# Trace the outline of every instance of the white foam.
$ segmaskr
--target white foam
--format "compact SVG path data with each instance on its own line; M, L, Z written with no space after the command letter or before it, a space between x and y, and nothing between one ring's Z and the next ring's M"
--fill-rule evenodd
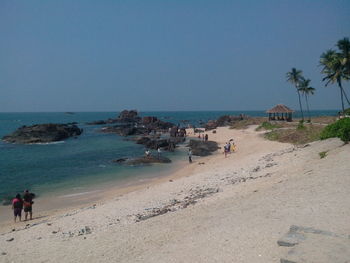
M58 197L65 198L74 197L84 195L93 193L98 192L101 190L96 190L94 191L90 191L77 193L64 195Z

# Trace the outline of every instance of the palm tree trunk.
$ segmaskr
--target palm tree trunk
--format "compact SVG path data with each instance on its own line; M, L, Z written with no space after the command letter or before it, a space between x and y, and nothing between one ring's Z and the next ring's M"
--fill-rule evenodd
M311 117L309 107L308 100L308 96L306 93L305 96L307 108L308 113L309 117L309 122L311 122Z
M299 104L301 112L302 117L302 121L304 121L304 118L302 106L301 102L300 93L297 87L296 86L299 100Z
M345 111L343 97L343 88L341 82L341 81L339 78L337 81L340 89L341 97L342 108L342 112L344 112Z
M344 88L342 88L343 94L348 104L349 106L350 104L350 102L348 98Z

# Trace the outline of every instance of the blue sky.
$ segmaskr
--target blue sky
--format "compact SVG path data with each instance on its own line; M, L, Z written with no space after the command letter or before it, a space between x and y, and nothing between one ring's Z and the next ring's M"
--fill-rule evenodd
M316 88L316 94L310 98L311 109L340 109L339 91L336 86L324 87L318 61L321 53L334 46L338 39L350 36L350 1L345 0L323 1L219 1L194 0L162 1L91 1L87 0L65 1L12 1L0 0L0 112L13 111L114 111L126 108L136 108L140 110L263 110L282 102L293 108L298 109L297 94L292 85L286 82L285 74L293 67L303 70L305 77L310 78L312 86ZM350 95L350 83L345 83L345 88Z

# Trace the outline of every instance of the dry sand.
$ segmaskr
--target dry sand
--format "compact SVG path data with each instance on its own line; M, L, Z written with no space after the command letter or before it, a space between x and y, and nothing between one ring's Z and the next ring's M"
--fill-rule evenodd
M350 235L350 175L350 145L345 145L337 139L315 142L305 147L295 147L289 144L267 141L252 127L245 130L231 130L227 128L218 128L216 134L209 133L209 139L223 144L232 137L237 145L237 151L225 158L220 150L212 156L203 158L195 158L193 164L187 165L167 178L137 190L120 195L109 193L109 200L82 208L54 214L25 223L9 224L1 228L0 237L0 262L270 262L277 262L287 253L287 248L277 246L277 240L288 231L291 225L297 225L330 231L342 235ZM327 151L327 156L321 160L319 154L323 151Z

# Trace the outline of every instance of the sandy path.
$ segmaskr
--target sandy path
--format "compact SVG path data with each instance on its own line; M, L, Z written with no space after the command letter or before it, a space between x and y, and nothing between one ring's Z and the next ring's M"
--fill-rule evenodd
M231 130L227 128L219 128L216 134L209 134L209 139L217 141L222 144L233 137L239 150L226 158L219 152L213 156L200 159L205 165L198 165L199 159L195 159L195 163L185 167L172 175L172 182L163 182L114 198L107 202L32 222L25 230L23 224L14 226L17 231L11 232L13 225L3 229L0 238L0 262L208 262L277 262L286 249L277 245L276 241L293 225L309 226L343 234L350 234L350 208L349 145L342 146L341 142L336 139L313 143L304 148L296 148L290 145L267 141L251 128L247 130ZM321 160L318 154L322 151L328 151L327 157ZM162 211L166 213L143 220Z

